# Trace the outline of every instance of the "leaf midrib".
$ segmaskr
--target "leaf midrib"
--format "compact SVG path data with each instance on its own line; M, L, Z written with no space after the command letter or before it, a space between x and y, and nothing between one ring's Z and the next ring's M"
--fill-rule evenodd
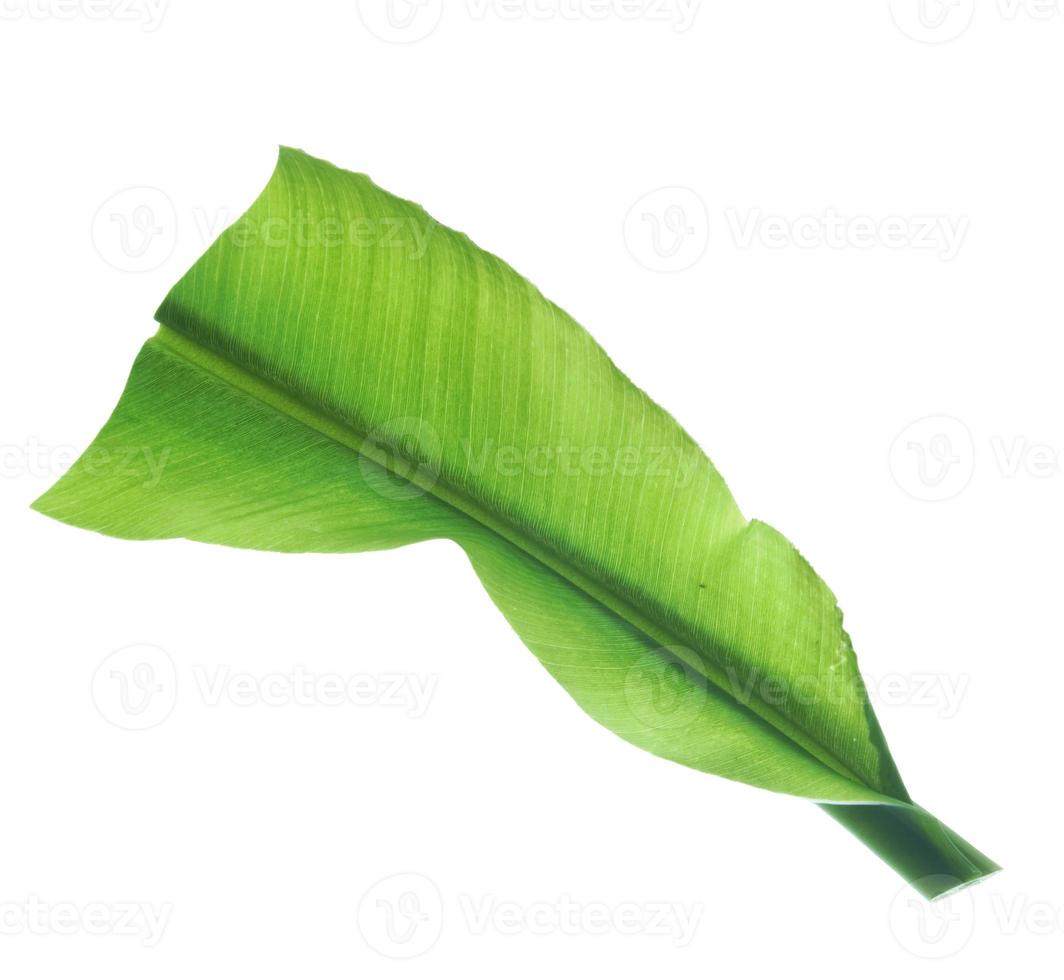
M687 644L630 602L572 565L561 555L500 520L462 492L438 479L427 485L408 474L396 474L387 454L351 425L305 403L280 386L248 370L162 322L151 342L290 418L296 420L358 454L363 455L387 471L410 482L507 541L598 602L684 662L738 704L753 713L827 767L862 788L883 797L884 802L895 802L893 798L870 785L804 728L756 697L740 698L729 686L726 673L709 658L694 658L688 654Z

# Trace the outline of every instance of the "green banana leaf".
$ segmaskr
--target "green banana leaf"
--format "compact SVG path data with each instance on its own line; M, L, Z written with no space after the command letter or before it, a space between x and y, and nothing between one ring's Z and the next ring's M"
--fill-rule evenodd
M446 537L464 548L486 590L520 637L585 712L635 746L703 772L814 800L930 898L985 876L998 867L909 798L872 710L833 594L791 544L767 524L745 520L712 463L675 420L625 377L584 329L505 263L367 179L293 150L282 149L275 174L251 209L219 238L167 296L157 314L159 331L142 347L118 406L91 446L64 477L35 503L36 510L73 525L126 539L185 538L237 547L292 552L357 552Z

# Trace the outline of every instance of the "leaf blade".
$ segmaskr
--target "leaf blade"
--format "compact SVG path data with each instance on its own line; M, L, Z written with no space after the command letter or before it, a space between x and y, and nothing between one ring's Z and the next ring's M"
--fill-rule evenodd
M216 242L159 307L160 332L145 347L119 409L99 438L101 449L119 437L170 441L184 453L159 493L118 480L91 483L81 463L38 506L55 517L124 537L179 536L275 550L364 550L444 536L464 546L491 596L535 654L587 712L628 740L674 761L778 791L841 803L870 803L915 813L868 702L834 596L786 539L761 522L745 522L714 466L674 420L623 376L584 330L502 262L369 181L293 151L282 151L276 174L247 215ZM533 455L576 441L597 452L634 451L639 465L630 471L555 465L536 470ZM652 707L667 665L681 705L679 726ZM297 237L330 221L349 228L334 243ZM390 470L408 478L408 490L382 482ZM498 465L502 448L518 454L517 469ZM562 654L572 636L587 636L574 657ZM640 678L640 657L650 657L650 682ZM917 821L909 837L938 833ZM650 467L652 451L669 460L664 469ZM281 226L281 248L262 233ZM354 219L369 238L351 238ZM378 237L398 234L398 248Z

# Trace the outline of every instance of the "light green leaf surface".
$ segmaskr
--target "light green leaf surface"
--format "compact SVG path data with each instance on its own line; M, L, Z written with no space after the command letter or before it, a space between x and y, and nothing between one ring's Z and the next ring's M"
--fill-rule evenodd
M766 524L745 520L709 459L671 417L622 375L587 333L506 264L367 179L292 150L282 150L274 177L249 212L217 241L167 296L114 414L72 470L35 504L38 510L71 524L128 539L181 538L263 550L341 552L386 548L449 537L463 547L492 599L535 655L587 714L638 747L699 770L817 801L929 896L987 875L997 866L910 800L870 707L834 595L788 541Z

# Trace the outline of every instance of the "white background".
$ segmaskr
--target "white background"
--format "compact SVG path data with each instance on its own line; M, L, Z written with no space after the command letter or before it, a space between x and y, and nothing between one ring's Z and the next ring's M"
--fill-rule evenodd
M693 12L673 0L422 3L377 3L259 0L0 0L2 341L3 657L0 667L0 974L23 978L351 977L762 976L800 966L830 976L1047 976L1064 955L1064 860L1060 840L1064 394L1061 387L1062 12L1010 0L875 3L712 0ZM947 905L928 910L886 867L813 806L686 770L637 751L582 716L508 629L456 547L440 542L391 553L327 557L246 553L183 542L123 543L56 524L28 510L108 416L164 292L265 184L281 142L366 173L508 260L590 329L621 367L685 424L722 470L743 508L791 536L838 594L894 754L914 796L1008 869ZM239 693L299 667L318 679L360 679L365 697L336 705L240 703ZM160 687L147 715L122 715L113 678L145 661ZM414 680L431 692L426 705L409 700Z

